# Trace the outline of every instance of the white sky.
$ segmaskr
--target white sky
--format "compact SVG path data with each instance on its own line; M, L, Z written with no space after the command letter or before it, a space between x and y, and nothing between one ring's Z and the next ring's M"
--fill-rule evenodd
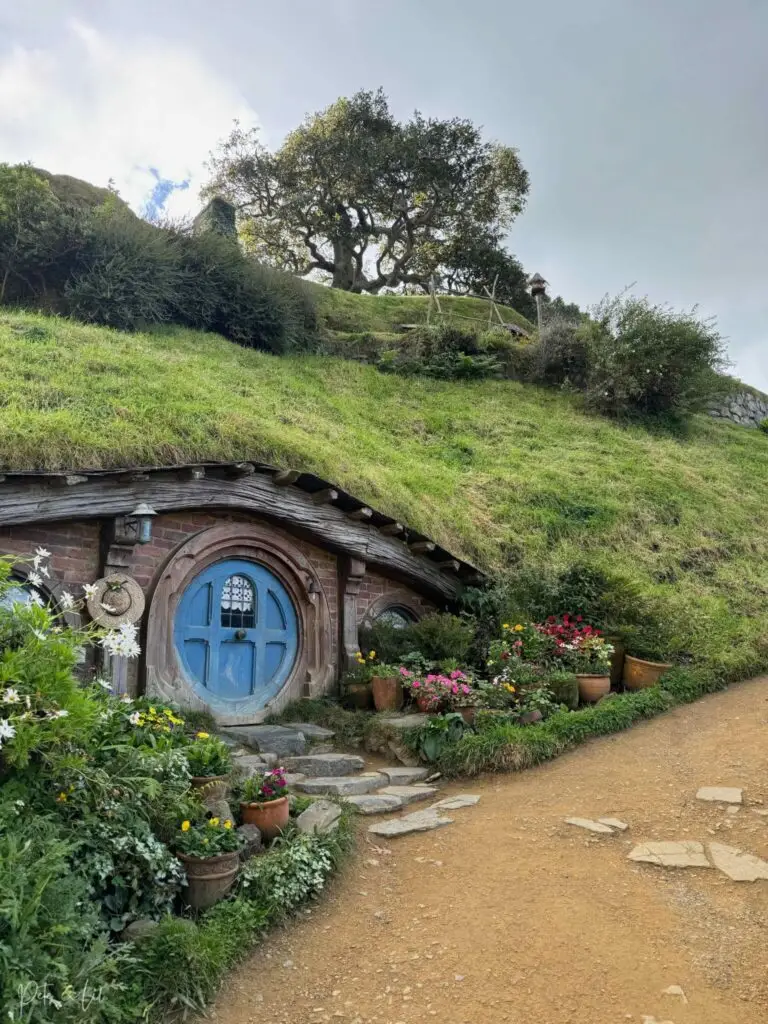
M637 292L682 308L698 303L704 315L715 314L729 343L737 375L768 390L768 246L764 238L768 214L768 58L768 2L761 0L552 0L536 6L522 0L435 0L390 0L386 8L353 0L294 0L280 5L268 0L42 0L0 0L0 161L24 161L104 185L111 179L137 211L144 207L159 177L190 186L171 195L164 208L173 215L196 212L206 157L238 117L245 125L262 124L265 142L275 145L304 115L358 89L384 85L397 115L406 118L416 106L428 115L468 117L484 126L488 136L518 147L533 182L528 207L513 228L509 245L530 272L539 270L565 298L587 306L633 282Z

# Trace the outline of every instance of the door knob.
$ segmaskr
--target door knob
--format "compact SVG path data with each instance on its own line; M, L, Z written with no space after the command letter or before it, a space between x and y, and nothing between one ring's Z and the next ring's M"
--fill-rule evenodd
M247 635L245 629L239 629L235 631L234 636L236 640L241 641L245 639Z

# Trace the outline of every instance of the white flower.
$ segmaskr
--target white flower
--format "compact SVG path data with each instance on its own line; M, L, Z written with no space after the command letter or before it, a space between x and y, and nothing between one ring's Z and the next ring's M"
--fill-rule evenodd
M106 690L111 692L112 686L111 684L107 679L99 678L94 682Z
M42 599L39 594L35 593L30 595L29 601L31 605L38 607L43 607L44 603Z
M27 579L28 583L35 587L43 587L43 580L39 573L34 571L29 573Z
M126 694L121 697L121 702L129 705L133 703L133 698L132 698Z
M6 719L0 719L0 741L13 738L16 733L15 727Z
M136 711L129 716L128 721L133 725L138 725L140 720L140 712Z
M141 650L136 640L138 631L136 626L130 623L120 626L118 630L113 630L107 633L101 640L101 644L106 651L113 656L132 658L138 656Z
M42 547L38 547L35 552L37 559L43 559L48 558L52 555L49 551Z
M47 578L50 578L50 572L48 568L44 565L39 565L39 572Z
M75 603L73 595L67 591L63 591L60 596L59 602L64 610L69 610L73 608Z
M50 713L50 718L56 719L68 717L69 713L66 709L61 709Z
M43 641L47 641L47 635L42 631L37 629L33 629L32 632L39 640Z
M87 600L94 597L99 587L95 584L85 584L83 587L84 594Z
M2 703L11 704L19 702L20 698L19 692L10 686L4 693L1 699Z

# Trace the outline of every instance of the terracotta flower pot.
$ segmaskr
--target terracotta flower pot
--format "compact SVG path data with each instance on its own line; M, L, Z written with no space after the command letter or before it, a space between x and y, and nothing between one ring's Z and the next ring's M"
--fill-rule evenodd
M275 838L282 830L288 822L290 810L287 795L276 799L259 803L260 802L240 803L242 823L254 825L259 828L263 839L268 840Z
M674 666L669 663L658 662L643 660L626 654L624 665L623 681L626 688L633 691L644 689L654 686L662 675Z
M219 776L195 776L191 777L190 782L193 788L206 790L205 796L212 799L226 799L230 779L228 775L221 775Z
M457 709L462 716L465 722L469 725L473 725L475 718L476 710L477 710L475 706L469 706L467 707L460 707Z
M429 698L420 695L416 697L416 704L419 712L427 714L436 714L438 709L432 707L432 703Z
M403 702L403 688L400 678L396 676L388 677L373 676L371 683L374 705L377 711L394 710L399 710Z
M369 710L373 708L373 698L371 685L366 683L351 684L347 691L347 695L351 704L358 710Z
M183 891L183 899L192 908L202 910L212 906L225 896L234 882L238 872L240 862L238 850L207 858L200 858L178 853L177 857L183 863L187 877L187 885Z
M610 675L577 674L580 700L584 703L596 703L603 697L609 694L611 684Z

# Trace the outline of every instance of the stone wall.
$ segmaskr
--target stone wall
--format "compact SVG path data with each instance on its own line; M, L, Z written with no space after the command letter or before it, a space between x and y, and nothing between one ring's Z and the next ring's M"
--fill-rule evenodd
M740 425L752 428L758 427L763 420L768 420L768 396L761 396L752 392L745 391L732 394L723 398L709 408L708 412L713 417L730 421Z

